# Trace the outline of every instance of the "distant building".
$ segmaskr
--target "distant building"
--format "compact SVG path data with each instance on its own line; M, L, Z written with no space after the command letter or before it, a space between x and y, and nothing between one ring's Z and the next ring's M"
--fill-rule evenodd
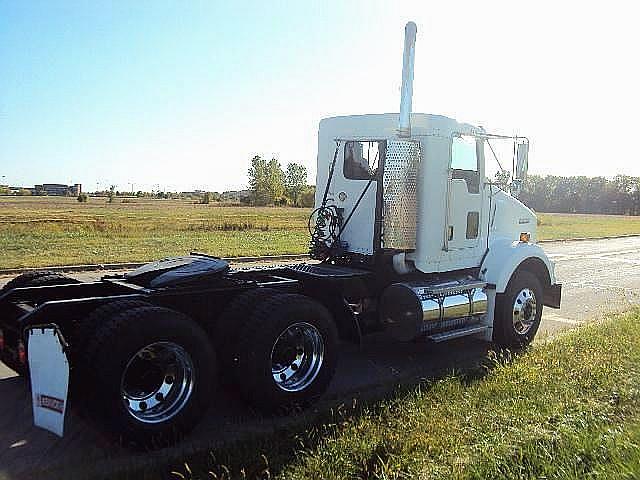
M82 188L81 184L68 185L64 184L40 184L34 186L34 194L37 195L64 196L78 196L82 192Z

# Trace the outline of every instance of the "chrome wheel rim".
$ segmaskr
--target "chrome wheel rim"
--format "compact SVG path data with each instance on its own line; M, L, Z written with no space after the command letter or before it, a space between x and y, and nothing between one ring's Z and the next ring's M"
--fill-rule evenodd
M537 305L534 292L528 288L523 288L518 294L515 299L513 307L513 325L515 330L519 335L523 335L529 332L534 324L537 312Z
M195 371L191 357L181 346L171 342L156 342L141 349L129 360L121 378L121 397L125 408L129 414L137 420L144 423L159 423L169 420L180 412L189 401L193 392L195 383Z
M289 392L296 392L305 389L314 381L322 366L324 357L324 344L322 336L316 327L306 322L299 322L291 325L280 334L274 344L271 353L271 369L273 380L280 389Z

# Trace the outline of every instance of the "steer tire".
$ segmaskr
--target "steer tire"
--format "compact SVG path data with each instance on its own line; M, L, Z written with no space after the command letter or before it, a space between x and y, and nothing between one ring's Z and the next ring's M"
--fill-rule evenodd
M16 277L7 283L0 291L1 294L15 288L30 287L56 285L80 283L77 280L57 272L45 270L33 271L26 272Z
M254 310L247 320L238 343L239 359L235 377L236 385L246 400L255 407L263 411L274 412L303 407L324 393L334 375L338 353L338 337L336 327L329 311L322 305L316 301L299 294L281 294L263 300ZM317 332L322 341L323 349L322 363L314 376L296 390L286 390L277 384L272 371L273 356L277 351L276 342L294 324L310 326L311 330ZM302 367L299 372L305 372Z
M543 289L539 279L532 273L525 271L519 271L514 274L510 280L504 293L497 296L494 319L493 340L500 347L517 349L527 346L533 339L540 325L543 307ZM535 314L529 313L530 324L526 330L522 325L518 325L515 319L516 315L514 311L519 310L523 304L522 299L527 303L531 297L531 293L535 302ZM529 292L525 297L520 296L525 290Z
M239 357L238 352L238 340L251 314L257 306L267 299L282 294L278 290L266 288L256 288L239 294L231 301L215 321L209 323L205 327L215 346L218 360L221 380L228 386L232 386L235 370L237 366Z
M119 312L97 327L85 350L83 366L91 374L86 376L89 385L83 402L92 418L126 444L143 448L160 448L177 442L194 427L207 410L214 388L215 354L205 331L195 322L184 314L167 308L152 306L143 306ZM169 374L156 364L162 363L158 356L137 356L142 350L153 345L169 345L179 348L189 359L193 382L183 382L177 374ZM130 404L124 400L128 388L135 392L139 401L143 397L141 390L152 394L146 399L151 403L155 398L165 405L173 405L167 414L150 421L150 417L141 418L130 411ZM166 399L158 399L154 393L160 383L181 392L176 403L168 400L174 390L166 391ZM144 387L136 385L125 387L132 377ZM154 407L150 408L142 414L154 414ZM185 390L180 389L183 384L191 385Z

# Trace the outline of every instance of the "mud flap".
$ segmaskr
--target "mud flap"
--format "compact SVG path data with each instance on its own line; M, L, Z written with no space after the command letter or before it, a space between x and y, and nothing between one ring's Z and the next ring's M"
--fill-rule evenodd
M58 327L54 324L50 325L30 327L27 331L28 345L27 350L31 384L34 424L59 436L63 436L68 393L69 375L69 363L65 351L66 344Z
M543 301L544 305L552 308L559 309L561 304L562 288L562 284L554 284L549 287L545 289Z

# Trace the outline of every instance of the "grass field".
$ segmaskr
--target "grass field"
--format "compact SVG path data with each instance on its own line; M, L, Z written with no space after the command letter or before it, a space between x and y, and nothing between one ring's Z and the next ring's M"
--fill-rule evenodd
M222 256L244 256L306 252L308 247L307 218L309 211L305 209L281 208L221 207L213 205L200 205L185 201L132 199L130 203L123 203L120 198L110 205L104 199L90 199L88 204L80 204L73 198L34 197L30 198L0 197L0 268L93 263L103 263L151 260L166 256L184 254L195 250Z
M282 432L248 446L191 458L184 464L166 468L175 471L173 478L379 479L404 478L447 479L585 479L637 479L640 475L640 380L640 310L597 324L592 324L565 334L552 341L537 344L525 354L510 359L495 356L485 369L454 375L401 392L395 398L333 415L324 422L303 432ZM153 478L142 474L134 478Z
M640 234L640 216L602 215L570 214L540 213L538 215L539 220L538 233L539 239L544 240L582 238L596 238L601 237L634 234Z
M119 197L112 205L102 198L91 198L87 204L79 204L74 198L54 197L0 197L0 268L34 267L52 265L145 261L167 256L184 254L194 250L221 256L246 256L306 252L308 248L307 219L310 209L278 208L226 207L214 204L202 205L176 200L128 199L125 204ZM540 214L539 239L587 237L635 233L640 233L640 217L588 215Z

